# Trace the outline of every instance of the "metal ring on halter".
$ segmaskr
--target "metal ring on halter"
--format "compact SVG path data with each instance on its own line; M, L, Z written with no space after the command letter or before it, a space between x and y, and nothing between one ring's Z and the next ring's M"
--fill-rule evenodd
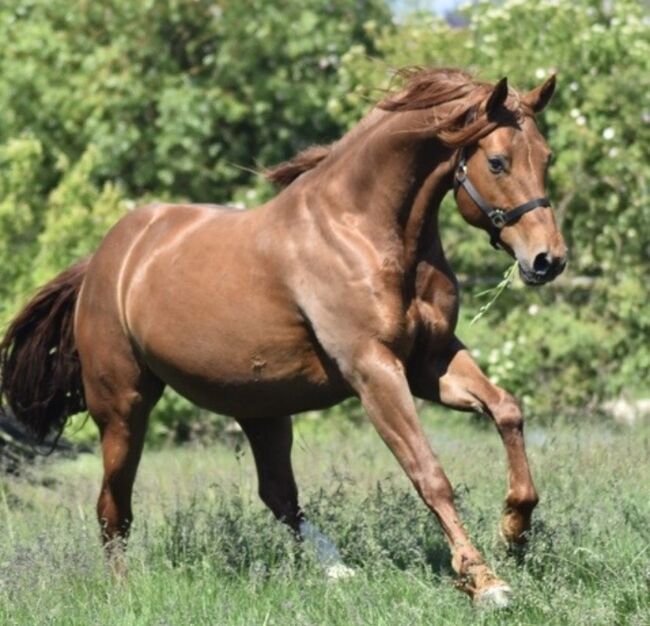
M495 209L490 216L490 219L492 223L496 228L501 229L507 224L506 215L501 209Z

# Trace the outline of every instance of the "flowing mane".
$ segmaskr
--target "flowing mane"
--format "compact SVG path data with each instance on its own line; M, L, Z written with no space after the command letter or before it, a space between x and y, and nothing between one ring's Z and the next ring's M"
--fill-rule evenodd
M404 85L378 102L368 115L340 140L328 145L316 145L305 149L289 160L266 170L265 177L279 187L286 187L303 173L315 168L338 147L342 146L357 135L359 126L365 128L376 121L381 112L392 112L426 110L457 102L457 106L441 118L432 110L427 129L445 145L456 148L475 141L492 131L502 119L490 119L480 110L494 87L491 83L474 80L470 74L460 69L407 67L397 71L396 76L403 81ZM517 120L532 113L521 100L517 92L510 89L508 95L508 109L504 111L504 116Z

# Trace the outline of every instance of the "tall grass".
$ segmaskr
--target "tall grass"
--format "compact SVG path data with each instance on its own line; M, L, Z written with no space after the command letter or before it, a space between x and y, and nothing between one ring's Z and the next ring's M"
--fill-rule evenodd
M650 466L650 429L622 430L605 427L530 432L529 443L532 466L542 498L532 531L528 550L509 555L495 538L505 484L504 454L495 434L455 423L429 425L429 435L457 489L458 506L475 541L499 573L516 591L514 607L498 614L478 611L454 588L448 550L435 520L418 500L378 437L368 428L334 424L318 429L305 422L297 437L294 456L304 507L311 518L335 540L347 562L359 571L355 579L327 583L314 560L258 502L251 456L245 445L237 451L226 447L170 449L145 453L135 495L136 522L129 550L129 579L118 585L105 573L93 510L100 473L99 458L90 456L38 466L24 479L3 479L0 496L0 624L219 624L389 624L634 624L650 624Z

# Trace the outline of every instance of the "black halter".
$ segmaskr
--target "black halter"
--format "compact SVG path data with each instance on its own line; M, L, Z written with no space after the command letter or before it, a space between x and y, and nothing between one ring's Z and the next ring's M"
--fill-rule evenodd
M526 213L540 207L551 206L548 197L541 197L527 202L511 209L507 210L492 206L485 200L467 177L467 163L466 150L462 147L454 178L454 192L456 196L461 186L476 204L490 220L492 227L490 231L490 243L494 248L498 248L500 244L500 233L501 229L517 220Z

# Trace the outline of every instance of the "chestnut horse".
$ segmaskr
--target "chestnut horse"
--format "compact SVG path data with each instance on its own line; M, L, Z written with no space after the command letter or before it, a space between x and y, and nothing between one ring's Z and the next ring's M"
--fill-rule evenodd
M459 303L457 281L444 255L436 217L443 196L454 187L458 208L467 222L488 232L493 243L517 259L523 281L534 286L552 280L563 270L567 251L543 188L550 152L534 121L554 92L554 76L530 92L518 93L503 79L495 85L476 81L460 70L421 69L405 71L406 86L377 104L359 124L332 146L314 146L268 174L286 188L257 210L239 211L220 206L155 204L132 211L113 227L92 257L76 264L44 286L11 324L0 347L2 393L17 418L41 437L62 428L67 417L86 408L99 427L105 471L97 508L104 541L110 546L125 538L132 520L131 494L150 412L167 384L199 406L234 417L248 436L257 466L260 496L273 513L300 535L318 535L301 514L291 463L292 429L291 414L331 406L354 394L359 397L369 418L431 511L437 516L451 548L452 566L472 598L505 604L510 590L491 570L469 538L456 511L451 485L427 440L417 416L413 395L456 409L481 412L493 419L505 446L510 471L500 533L510 544L524 542L537 496L525 455L521 410L512 396L488 380L455 334Z

